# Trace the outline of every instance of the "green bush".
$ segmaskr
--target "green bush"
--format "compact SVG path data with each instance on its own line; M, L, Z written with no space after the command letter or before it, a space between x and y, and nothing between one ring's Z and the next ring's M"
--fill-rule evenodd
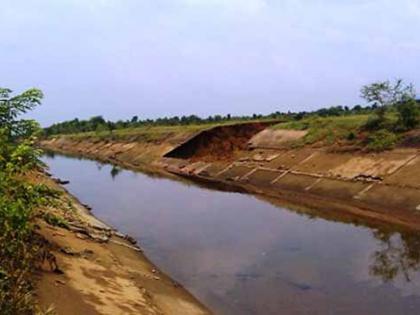
M39 251L44 250L40 237L36 234L32 221L36 209L49 204L56 194L43 185L30 184L25 177L32 171L44 167L39 158L41 152L33 148L34 138L37 132L37 123L30 120L19 119L20 115L24 114L39 104L42 97L41 91L34 89L29 90L19 95L11 96L12 90L0 88L0 314L4 315L23 314L32 314L35 310L32 295L33 283L31 282Z
M403 102L399 104L396 106L399 116L397 127L399 129L402 131L409 130L414 128L419 125L420 109L420 105L413 99L408 100L410 101Z
M381 130L375 132L371 134L368 138L367 149L371 151L382 151L392 149L396 144L398 140L398 136L393 133L385 129L381 129Z

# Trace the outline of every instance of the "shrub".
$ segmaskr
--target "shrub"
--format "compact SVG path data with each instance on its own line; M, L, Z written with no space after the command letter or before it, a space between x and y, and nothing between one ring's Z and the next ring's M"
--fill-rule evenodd
M420 110L419 105L414 99L410 99L410 100L401 103L396 106L399 116L397 127L403 131L412 129L416 127L419 123Z
M20 115L24 114L39 104L42 97L41 90L31 89L19 95L11 96L12 90L0 88L0 314L4 315L23 314L30 314L34 312L32 293L32 273L35 267L39 252L44 249L39 236L35 233L32 221L36 209L42 206L49 205L51 200L56 195L45 186L28 183L25 176L30 172L43 166L39 159L41 152L33 147L34 139L37 129L37 125L35 121L19 119Z
M371 151L382 151L392 149L398 141L398 137L393 133L385 129L381 129L381 130L375 132L371 134L368 138L368 140L367 149Z

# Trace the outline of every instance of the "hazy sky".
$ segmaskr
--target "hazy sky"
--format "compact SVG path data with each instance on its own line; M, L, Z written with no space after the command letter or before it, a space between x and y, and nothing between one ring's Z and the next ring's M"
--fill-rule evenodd
M12 88L17 91L34 86L42 89L46 95L43 105L34 114L44 125L76 117L87 118L101 113L107 119L130 118L133 114L143 118L194 113L203 116L220 113L243 114L312 109L324 106L359 103L359 86L377 80L400 77L412 82L420 88L420 0L145 0L2 0L0 10L0 86Z

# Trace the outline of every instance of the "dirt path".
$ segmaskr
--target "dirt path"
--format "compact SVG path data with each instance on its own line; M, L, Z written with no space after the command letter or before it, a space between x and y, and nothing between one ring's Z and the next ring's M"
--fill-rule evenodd
M40 232L49 242L52 246L52 250L62 274L52 271L48 263L44 261L43 272L39 272L37 293L39 302L44 309L52 305L58 315L91 314L107 314L111 315L126 314L168 314L191 315L212 314L205 307L183 288L157 269L143 254L139 248L122 235L112 230L89 214L86 208L70 195L65 192L63 199L63 205L71 203L71 210L60 207L47 210L55 215L63 217L69 222L69 229L50 225L42 220L39 221ZM39 180L46 182L59 188L52 180L40 175Z

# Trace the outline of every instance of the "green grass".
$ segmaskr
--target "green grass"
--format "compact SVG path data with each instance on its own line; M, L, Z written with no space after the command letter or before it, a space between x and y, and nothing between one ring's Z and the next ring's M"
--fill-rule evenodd
M67 137L73 139L90 139L113 140L141 141L150 142L160 141L172 137L185 137L206 129L218 126L267 121L269 120L243 120L245 121L236 120L232 121L194 125L159 126L146 126L134 128L127 128L115 130L111 132L107 130L103 131L99 131L86 132L63 135L53 135L49 138L60 137Z
M110 131L90 132L85 132L66 135L58 135L61 137L67 137L73 139L83 139L92 138L106 140L104 139L121 140L142 140L148 142L158 141L166 138L173 135L182 135L191 134L209 127L209 125L188 125L186 126L160 126L148 127L128 128L116 130L112 131L112 134Z
M295 145L299 145L319 143L330 145L342 140L354 139L360 131L361 127L365 125L368 119L369 115L353 115L351 116L325 117L312 117L296 121L292 121L275 125L271 128L277 129L298 130L306 130L307 132L303 139L299 140Z

